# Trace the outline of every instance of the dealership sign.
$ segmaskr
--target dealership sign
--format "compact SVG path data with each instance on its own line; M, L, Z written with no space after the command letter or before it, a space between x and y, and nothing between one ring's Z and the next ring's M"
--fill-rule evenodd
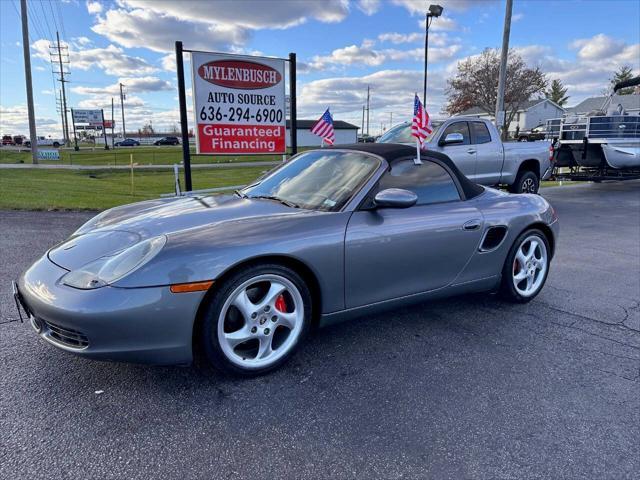
M197 128L197 152L208 154L277 154L286 152L284 60L280 59L197 52L191 52L193 88L194 112Z
M72 109L73 122L76 124L98 126L102 126L103 122L102 114L102 110L86 110Z

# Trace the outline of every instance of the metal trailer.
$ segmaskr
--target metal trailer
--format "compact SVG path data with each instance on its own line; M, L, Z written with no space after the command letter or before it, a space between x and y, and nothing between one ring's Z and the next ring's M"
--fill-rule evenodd
M546 124L546 139L551 140L554 150L554 178L561 180L594 181L640 179L640 164L622 168L614 168L608 163L602 146L624 146L629 145L634 149L640 148L640 115L606 115L605 112L610 105L612 96L620 89L640 84L640 76L628 81L618 83L599 111L587 116L577 116L548 120Z

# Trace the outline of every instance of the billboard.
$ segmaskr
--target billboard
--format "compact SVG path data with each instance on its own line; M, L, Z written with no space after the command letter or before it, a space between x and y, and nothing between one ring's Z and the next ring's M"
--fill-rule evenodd
M72 109L73 122L76 124L80 124L97 126L101 126L103 122L102 117L102 111L100 110Z
M285 60L281 59L200 52L191 52L191 58L194 112L196 128L197 153L212 154L277 154L286 153L285 95Z

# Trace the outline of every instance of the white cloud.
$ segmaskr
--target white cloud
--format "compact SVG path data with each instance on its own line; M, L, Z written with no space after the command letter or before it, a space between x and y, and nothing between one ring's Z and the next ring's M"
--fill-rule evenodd
M569 48L578 49L578 57L588 60L594 60L605 59L614 55L621 53L625 47L625 43L623 41L615 39L604 34L598 34L593 37L585 39L579 39L572 42L571 43Z
M23 104L10 106L0 105L0 131L7 134L16 135L20 134L24 135L28 135L29 131L28 116L27 106ZM45 116L38 116L38 112L36 109L36 129L38 135L47 136L53 135L56 136L61 136L61 125L57 119L53 119Z
M524 18L524 14L522 13L516 13L512 15L512 22L517 22L523 19Z
M378 35L378 39L382 42L390 42L394 44L413 43L419 41L424 41L424 33L418 32L410 33L406 34L394 32L381 33L383 34Z
M130 56L124 53L124 50L112 44L105 48L80 49L69 47L69 55L70 65L75 69L87 71L94 67L101 69L108 75L119 76L131 75L133 73L140 75L148 75L157 72L159 69L151 65L143 58ZM34 56L45 60L49 60L49 42L43 38L33 43L32 47L35 51Z
M439 2L433 2L442 6L445 13L449 10L458 11L465 11L473 7L479 6L482 7L488 3L495 3L497 0L440 0ZM426 13L429 2L426 2L422 0L392 0L392 3L405 8L412 14L423 15Z
M92 42L88 37L84 36L79 36L81 37L75 37L73 38L73 42L78 46L83 47L88 45L92 43Z
M135 78L125 77L121 78L115 83L110 85L98 87L88 86L76 86L71 88L72 92L81 95L119 95L120 90L119 83L125 84L127 92L133 93L154 92L173 90L173 87L170 82L155 77L149 76L147 77L139 77Z
M372 15L378 11L380 6L380 0L358 0L358 8L366 14L368 15Z
M333 50L329 55L319 55L312 58L308 64L309 70L323 70L329 68L338 68L352 65L379 66L392 61L415 61L423 59L424 55L424 48L420 47L408 50L390 49L374 49L371 42L365 42L361 46L353 45ZM430 48L429 53L429 58L431 62L437 62L452 58L460 50L461 46L456 44L452 44L446 47L440 47Z
M156 0L120 0L122 4L132 8L148 10L160 15L166 15L181 20L218 25L230 25L252 29L271 28L286 28L301 24L310 19L314 19L324 22L335 22L342 21L348 15L349 7L347 0L300 1L272 0L266 6L263 0L218 0L213 3L197 0L183 0L179 2L160 2Z
M89 14L97 14L101 13L103 9L102 4L97 1L86 0L86 7Z
M230 26L220 26L183 20L164 15L160 15L152 11L139 9L130 11L119 9L107 11L105 16L99 17L97 23L92 27L93 31L127 48L138 48L143 45L150 50L166 53L174 51L176 39L182 40L186 48L205 50L226 50L232 45L242 45L248 41L249 35L246 29Z

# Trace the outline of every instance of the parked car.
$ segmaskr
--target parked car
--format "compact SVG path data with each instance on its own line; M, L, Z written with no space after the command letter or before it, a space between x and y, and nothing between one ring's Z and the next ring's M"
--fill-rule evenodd
M13 141L14 145L23 145L25 138L24 136L20 135L17 135L13 136Z
M358 142L361 143L373 143L375 142L375 138L376 137L364 134L358 136Z
M513 195L471 183L447 156L427 149L419 166L414 162L415 149L399 144L358 144L305 151L234 195L163 198L112 208L89 220L65 242L51 249L20 276L14 287L16 301L26 311L37 334L55 347L89 358L162 364L186 364L192 362L194 347L201 347L213 365L225 371L245 375L261 374L278 367L292 355L314 324L324 325L385 309L392 309L438 297L497 290L510 302L529 302L543 289L557 241L558 225L556 213L545 199L536 195Z
M3 135L2 138L2 144L3 146L8 145L14 145L14 143L13 139L11 135Z
M127 147L140 146L140 142L134 139L130 138L127 138L123 140L115 143L114 145L120 147Z
M434 122L434 130L425 143L425 149L444 153L450 157L465 176L477 183L489 186L505 186L513 193L537 193L541 180L548 178L551 174L553 166L551 159L553 152L550 143L540 142L529 145L523 145L513 142L503 144L499 134L492 122L483 119L461 116L448 119L442 122ZM378 139L378 143L403 143L415 146L416 137L411 136L411 122L406 122L392 128Z
M160 139L154 142L153 145L159 146L162 145L179 145L179 141L177 137L173 136L168 136Z
M529 142L541 140L545 140L546 129L546 125L540 125L530 130L520 131L517 136L517 140L520 142Z
M61 146L65 143L63 139L57 139L41 136L37 136L37 145L45 147L45 146L49 146L57 148ZM31 143L30 139L25 139L22 145L26 147L31 147Z

